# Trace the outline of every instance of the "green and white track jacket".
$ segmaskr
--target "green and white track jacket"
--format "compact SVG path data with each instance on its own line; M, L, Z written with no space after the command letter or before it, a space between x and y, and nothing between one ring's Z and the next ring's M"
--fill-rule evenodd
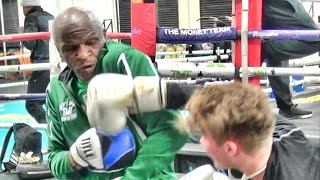
M187 142L187 135L179 133L175 125L176 112L172 110L163 110L155 112L133 115L130 116L140 127L147 137L145 140L142 140L129 121L128 126L134 134L137 148L136 158L132 165L122 171L114 173L98 173L90 170L85 173L75 172L68 160L68 151L71 146L81 134L90 128L86 113L79 101L72 85L72 82L77 81L77 77L71 69L67 67L58 77L53 77L50 82L47 92L46 106L47 116L47 132L49 140L48 144L50 153L48 159L49 163L49 167L54 176L60 179L111 179L121 176L125 179L131 180L136 179L146 180L147 179L176 179L175 174L171 166L173 160L176 153ZM117 73L124 74L131 73L132 77L141 76L157 76L158 74L149 58L145 55L129 46L111 41L107 40L99 55L96 70L97 74L102 73ZM123 52L126 58L126 62L118 61L119 57ZM131 72L127 72L128 66Z

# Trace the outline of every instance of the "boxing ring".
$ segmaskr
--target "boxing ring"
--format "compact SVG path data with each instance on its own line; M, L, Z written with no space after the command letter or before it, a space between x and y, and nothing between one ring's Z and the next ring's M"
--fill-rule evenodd
M184 83L202 84L216 80L212 78L228 78L237 81L241 80L245 83L251 83L260 85L260 76L313 76L318 77L311 83L319 83L320 69L301 68L301 66L310 65L320 65L320 59L317 59L303 63L299 61L290 61L290 68L261 67L260 57L250 53L248 55L248 50L263 39L284 39L307 40L313 41L320 40L320 30L294 30L290 31L272 30L249 30L242 26L213 28L205 29L184 29L163 27L155 28L154 18L151 23L152 28L153 27L151 35L152 40L151 45L145 42L146 47L141 48L140 37L151 31L139 33L105 33L106 37L113 39L132 39L132 46L135 47L150 56L178 54L176 55L209 55L207 56L199 57L164 59L156 59L157 67L162 76L167 78L172 77L167 81L172 81ZM46 151L47 141L47 136L45 132L46 124L37 124L24 108L25 100L40 99L45 99L45 93L38 94L0 94L0 101L5 102L0 104L0 144L3 143L4 136L12 123L21 122L27 123L36 128L42 133L43 143L42 151ZM312 86L305 87L305 90L294 94L293 100L298 102L301 107L312 110L313 114L312 118L302 120L300 119L292 120L296 125L300 127L305 134L316 147L320 148L320 107L320 97L320 85L316 84ZM60 60L58 53L53 43L50 32L42 33L31 33L7 35L0 35L0 42L16 42L25 40L46 39L50 39L50 63L0 66L0 73L13 72L19 72L45 70L50 70L52 75L56 75L63 70L66 64ZM186 51L170 52L156 52L155 43L175 43L179 44L202 43L209 41L211 42L226 41L235 41L232 50L222 50L214 53L213 50L193 52ZM196 144L186 144L179 153L185 155L206 156L204 149L200 146ZM216 61L229 58L229 55L233 57L234 63L216 63ZM8 88L17 85L26 85L26 81L9 85L0 84L0 88ZM309 82L303 79L302 81L292 82L292 86L303 85ZM270 102L276 114L276 107L274 99L270 98ZM132 29L137 28L141 28L144 24L135 24L134 21ZM25 56L24 55L19 56L2 58L0 60L7 60ZM200 73L202 79L194 80L188 80L185 78L199 78ZM149 17L140 11L138 17ZM140 4L133 4L131 5L139 10L141 7L137 8ZM12 149L12 138L7 149ZM266 93L271 94L270 89L266 89ZM257 51L261 52L261 46ZM244 42L239 41L240 37ZM255 5L253 2L250 7Z

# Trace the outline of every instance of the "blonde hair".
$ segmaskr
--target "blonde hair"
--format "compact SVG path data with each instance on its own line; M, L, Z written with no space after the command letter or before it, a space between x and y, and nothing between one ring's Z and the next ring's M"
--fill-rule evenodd
M187 102L186 109L189 110L188 126L192 129L199 127L203 133L203 131L209 132L218 142L220 144L230 139L238 142L246 152L254 152L261 144L266 142L274 130L275 122L269 103L269 99L262 89L253 85L246 85L238 83L229 83L227 84L223 84L208 86L202 89L196 90Z

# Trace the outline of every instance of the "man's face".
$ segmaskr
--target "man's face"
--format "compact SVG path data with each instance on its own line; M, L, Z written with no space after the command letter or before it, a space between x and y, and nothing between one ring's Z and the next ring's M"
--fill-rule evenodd
M207 132L203 132L203 134L200 140L200 144L205 148L213 162L214 162L214 166L217 168L229 168L230 166L230 161L229 159L227 150L224 144L219 145L212 135L211 135Z
M33 8L31 6L23 6L23 14L25 15Z
M61 55L66 61L68 65L75 73L80 80L84 81L88 81L95 75L95 71L97 60L100 50L103 46L105 41L101 34L92 31L85 35L81 36L77 36L74 38L62 39L61 41L57 42L57 46L59 51Z

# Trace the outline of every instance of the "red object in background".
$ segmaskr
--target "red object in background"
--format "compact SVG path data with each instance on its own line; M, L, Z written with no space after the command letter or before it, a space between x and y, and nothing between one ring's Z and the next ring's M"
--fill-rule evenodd
M50 33L48 32L39 32L35 33L30 33L16 34L4 35L0 35L0 42L16 42L29 40L42 39L50 39Z
M257 0L251 1L249 0L249 4L248 15L249 16L248 23L248 30L261 30L262 28L263 12L263 0ZM249 39L248 42L248 67L260 67L262 63L262 47L261 40L259 39ZM235 43L235 67L240 67L242 66L241 45L241 39L237 39ZM242 1L238 0L236 0L236 29L237 31L241 31L242 6ZM259 85L260 87L260 77L252 77L250 78L249 79L249 83L252 84Z
M110 39L131 39L131 33L111 33L107 32L106 34L105 32L105 36Z
M131 45L135 48L150 56L155 56L156 50L156 11L155 2L151 3L149 2L147 3L142 0L131 0Z

